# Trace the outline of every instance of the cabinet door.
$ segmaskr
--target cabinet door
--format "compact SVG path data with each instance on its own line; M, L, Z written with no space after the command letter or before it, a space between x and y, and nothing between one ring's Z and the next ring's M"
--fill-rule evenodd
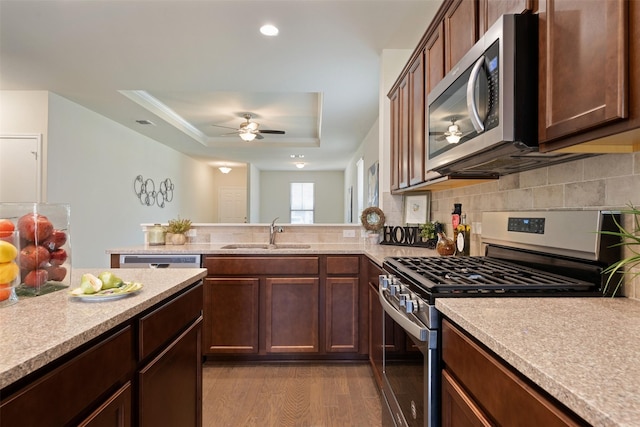
M395 92L390 95L390 191L393 192L399 189L400 144L400 92L398 88Z
M440 22L437 27L436 31L430 36L426 43L425 50L425 102L429 96L428 95L439 82L443 79L445 75L444 28L444 22ZM428 110L428 104L425 104L425 110Z
M446 370L442 370L442 400L441 404L442 410L441 423L442 427L486 427L494 425L484 414L471 397L467 395L462 387L451 377Z
M425 150L424 134L425 130L424 99L424 82L425 78L424 73L424 64L423 55L419 54L409 69L408 75L409 81L409 100L408 104L409 108L409 185L415 185L424 182Z
M628 32L628 2L623 0L592 1L572 0L548 0L544 11L539 12L539 69L539 138L541 142L575 134L624 118L628 116L628 98L627 65L629 56L627 48Z
M535 5L535 0L478 0L479 9L478 13L479 17L479 36L483 35L497 20L502 14L520 14L534 11Z
M195 322L141 370L138 375L138 400L139 404L138 425L142 427L174 427L193 426L200 427L202 423L202 378L201 333L202 317Z
M359 279L356 277L330 277L325 280L326 292L325 310L326 326L326 352L357 352L359 348L359 330L358 326L359 322Z
M398 185L400 189L408 187L409 183L409 135L410 131L409 126L410 108L409 110L410 100L410 88L408 78L406 75L399 86L399 101L400 105L399 118L399 145L398 149L399 163L399 181Z
M456 63L463 57L476 42L478 38L477 13L477 4L476 0L454 0L446 12L444 20L445 38L445 73L451 70Z
M288 277L286 278L267 278L265 282L265 332L266 352L271 353L286 353L319 352L319 278L302 278Z
M80 427L127 427L131 426L132 413L131 408L132 393L131 388L131 383L129 382L116 392L85 420L77 425Z
M257 354L259 342L259 278L208 278L205 280L204 325L203 344L205 353L244 353Z

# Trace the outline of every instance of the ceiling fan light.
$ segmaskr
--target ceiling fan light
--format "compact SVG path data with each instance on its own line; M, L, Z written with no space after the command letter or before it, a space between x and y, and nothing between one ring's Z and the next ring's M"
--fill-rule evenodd
M226 166L222 166L218 169L224 174L228 174L232 169Z
M303 162L299 162L295 163L295 164L298 169L301 169L305 167L305 163Z
M453 135L450 135L446 136L446 140L451 144L455 144L459 142L461 138L460 136L452 134Z
M247 142L253 141L256 137L256 134L250 131L245 131L247 132L240 132L239 135L241 138L243 140Z

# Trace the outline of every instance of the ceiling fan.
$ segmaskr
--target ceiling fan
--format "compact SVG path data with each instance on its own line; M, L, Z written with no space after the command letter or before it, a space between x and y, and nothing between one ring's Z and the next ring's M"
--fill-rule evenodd
M244 141L249 142L255 139L263 139L262 134L285 134L285 131L281 130L277 130L259 129L260 124L251 120L251 114L247 113L243 115L246 121L240 124L239 128L237 129L226 126L216 125L211 125L213 126L225 128L230 129L235 129L235 131L230 133L224 134L220 136L239 135Z
M451 121L451 125L448 126L447 131L443 132L430 132L430 135L438 135L435 140L440 141L446 139L449 144L455 144L459 142L461 138L466 135L460 130L460 126L456 123L456 119L454 118L449 121Z

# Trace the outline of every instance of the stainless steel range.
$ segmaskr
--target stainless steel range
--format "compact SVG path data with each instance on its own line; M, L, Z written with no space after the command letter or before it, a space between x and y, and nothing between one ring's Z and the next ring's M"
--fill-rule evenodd
M611 212L562 210L557 211L485 212L482 217L482 242L485 249L485 256L459 257L386 257L383 266L385 273L379 277L380 302L386 314L404 330L420 351L419 357L408 357L397 359L385 353L383 357L383 395L389 413L383 414L384 426L439 426L440 397L438 333L440 326L440 316L434 305L437 298L452 297L527 297L602 296L606 278L601 271L620 257L620 248L615 245L615 238L597 231L616 231L614 219L619 221L619 214Z

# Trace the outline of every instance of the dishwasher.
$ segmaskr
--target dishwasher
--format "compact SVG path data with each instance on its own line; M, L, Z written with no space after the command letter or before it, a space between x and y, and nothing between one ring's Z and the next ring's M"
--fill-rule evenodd
M201 268L201 254L120 254L119 261L120 268Z

